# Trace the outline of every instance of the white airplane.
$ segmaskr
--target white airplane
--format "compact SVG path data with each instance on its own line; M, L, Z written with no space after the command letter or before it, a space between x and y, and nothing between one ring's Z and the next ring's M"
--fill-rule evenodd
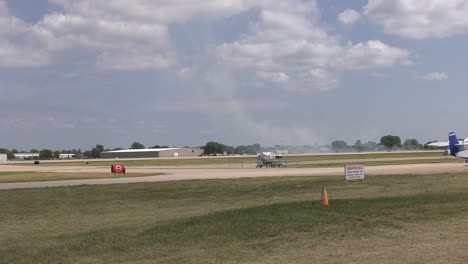
M428 144L429 146L442 147L449 147L448 150L450 154L451 155L455 157L462 158L468 163L468 137L464 140L459 140L454 132L450 132L449 135L449 141L447 142L435 142Z

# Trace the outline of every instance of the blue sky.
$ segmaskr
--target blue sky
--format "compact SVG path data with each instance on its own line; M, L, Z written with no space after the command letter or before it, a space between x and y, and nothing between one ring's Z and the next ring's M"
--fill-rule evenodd
M358 139L378 141L381 136L389 134L426 141L435 139L444 140L449 131L455 130L461 138L467 136L468 124L463 121L467 61L465 48L468 43L468 1L416 0L380 0L358 1L293 0L279 2L271 0L234 1L176 0L172 1L134 0L109 1L103 0L0 0L0 146L8 148L24 149L37 148L89 148L99 143L109 148L127 147L136 140L146 145L199 146L213 140L233 145L259 143L263 145L286 144L323 144L339 139L352 144Z

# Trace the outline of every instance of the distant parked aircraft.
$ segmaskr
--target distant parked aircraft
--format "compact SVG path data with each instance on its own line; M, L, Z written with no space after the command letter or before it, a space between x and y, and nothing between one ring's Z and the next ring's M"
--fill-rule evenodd
M456 135L455 132L450 132L449 135L449 141L447 142L435 142L428 144L429 146L442 147L449 147L448 151L452 156L465 159L465 162L468 162L468 137L464 140L459 140Z

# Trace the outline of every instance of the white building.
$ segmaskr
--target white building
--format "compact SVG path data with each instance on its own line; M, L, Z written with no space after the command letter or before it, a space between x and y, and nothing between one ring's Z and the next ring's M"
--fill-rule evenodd
M16 160L20 160L31 159L37 158L39 157L39 153L13 153L13 156L14 154Z
M157 149L133 149L112 151L100 152L100 158L104 159L125 158L151 158L168 157L166 158L173 157L197 157L203 154L203 150L198 148L161 148Z
M7 162L7 154L0 154L0 162Z
M75 158L75 154L59 154L59 159L71 159Z

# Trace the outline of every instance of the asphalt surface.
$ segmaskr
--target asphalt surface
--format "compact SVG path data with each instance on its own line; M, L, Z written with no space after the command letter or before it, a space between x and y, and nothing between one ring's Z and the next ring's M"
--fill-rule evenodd
M0 190L38 188L88 185L123 184L134 183L176 181L187 180L224 179L246 178L259 177L276 177L299 176L320 176L343 175L343 168L292 168L232 169L206 168L182 169L154 167L145 166L143 167L128 167L126 171L131 171L137 173L164 173L164 175L139 177L94 179L31 182L11 183L0 183ZM370 166L366 167L366 174L377 174L381 175L402 174L423 174L457 172L468 172L468 167L463 163L433 163L429 164L388 165L382 166ZM0 165L0 172L15 171L46 171L67 173L80 172L101 172L108 173L110 169L99 167L71 167L67 166L61 167L57 166L51 167L22 167L16 166Z

